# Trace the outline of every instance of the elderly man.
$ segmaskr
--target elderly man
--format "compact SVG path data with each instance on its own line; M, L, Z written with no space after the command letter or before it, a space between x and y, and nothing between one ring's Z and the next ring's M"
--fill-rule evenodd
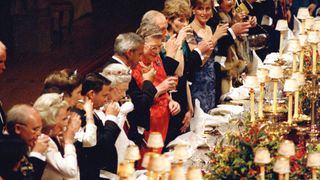
M48 143L49 139L46 135L41 134L42 126L42 122L41 118L39 114L32 106L24 104L14 105L8 112L7 115L7 122L6 127L9 135L19 137L25 141L28 146L30 151L28 160L32 163L33 169L33 173L29 175L34 179L40 179L43 173L45 166L45 156L42 154L46 152L48 147Z
M2 74L6 68L5 64L6 60L6 48L4 44L0 41L0 74ZM5 116L5 114L2 108L2 104L0 100L0 134L2 134L4 125L6 121Z

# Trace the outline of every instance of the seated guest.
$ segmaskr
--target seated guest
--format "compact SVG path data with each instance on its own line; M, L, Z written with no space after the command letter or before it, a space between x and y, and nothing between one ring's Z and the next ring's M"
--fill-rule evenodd
M117 152L115 147L115 143L121 131L119 127L119 123L116 117L117 117L120 109L118 104L110 101L110 81L103 76L98 73L89 73L84 79L82 83L82 89L81 94L92 101L94 110L94 122L97 127L97 142L96 146L88 148L84 148L83 152L81 152L81 159L82 163L80 164L81 178L84 179L97 179L106 177L108 178L117 172ZM105 106L104 111L99 110L102 107ZM104 114L103 116L99 116L100 112Z
M24 140L27 145L29 150L27 158L32 165L33 166L33 170L31 174L28 175L34 179L41 179L42 174L46 164L46 160L45 153L48 148L48 143L49 139L48 136L41 134L42 126L42 122L41 118L39 114L32 106L24 104L20 104L14 106L8 111L7 122L6 126L7 132L10 136L18 137Z
M131 82L131 76L130 69L124 65L119 63L114 63L107 66L103 69L103 70L101 74L102 75L111 81L110 88L110 97L111 101L123 103L120 101L124 101L126 96L126 90L127 92L129 85L130 80ZM117 150L118 158L118 164L124 160L124 156L128 145L133 143L133 142L129 140L123 128L125 123L127 123L128 127L130 127L127 120L127 114L132 111L134 107L132 103L133 102L124 102L121 106L119 116L118 114L119 125L121 132L115 144Z
M79 173L77 159L77 155L75 150L74 141L75 134L79 129L81 122L79 115L73 113L70 117L68 110L69 107L66 101L64 101L62 95L55 93L48 93L42 95L36 100L34 104L34 108L38 111L41 117L44 124L43 129L43 133L49 136L49 146L48 150L46 154L47 164L43 174L42 179L54 179L79 178Z
M4 44L0 41L0 74L2 74L6 68L5 61L6 63L6 48ZM0 134L2 134L3 130L3 128L6 122L6 118L5 114L3 110L1 100L0 102Z
M158 91L153 100L152 104L150 108L150 128L148 131L144 131L144 138L147 143L150 132L160 132L163 139L166 139L170 116L176 116L180 111L180 107L178 103L169 97L168 91L175 89L177 83L175 77L169 77L166 75L174 75L175 67L171 73L172 74L167 74L165 70L159 54L162 46L162 34L161 30L158 25L150 24L142 24L137 31L140 36L144 38L145 42L144 47L144 52L139 63L133 70L132 75L136 82L139 88L141 89L144 81L143 77L142 72L146 72L152 69L156 70L154 78L152 82L155 87L167 81L169 85L162 91ZM145 144L141 147L142 153L149 151ZM162 149L159 149L158 153L161 153Z
M29 175L32 171L32 167L28 166L25 156L27 154L28 148L26 143L21 139L17 137L4 135L0 137L0 155L1 153L0 160L0 179L32 179L32 177L28 177ZM23 167L26 170L22 170Z

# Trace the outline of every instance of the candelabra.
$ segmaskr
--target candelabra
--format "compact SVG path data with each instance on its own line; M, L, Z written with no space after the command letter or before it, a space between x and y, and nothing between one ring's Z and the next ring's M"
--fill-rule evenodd
M318 90L317 75L313 75L312 78L312 90L310 94L311 106L311 125L309 134L310 136L310 142L312 143L316 143L317 141L317 137L319 133L318 127L315 121L316 121L317 114L316 107L316 103L318 98L319 92Z

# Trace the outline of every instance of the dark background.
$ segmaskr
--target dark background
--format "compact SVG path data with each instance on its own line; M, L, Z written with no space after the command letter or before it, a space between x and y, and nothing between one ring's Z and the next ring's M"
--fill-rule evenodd
M163 0L92 0L93 12L73 21L71 34L64 31L64 38L60 45L53 45L50 36L50 18L45 10L40 11L35 7L31 8L20 14L12 15L12 3L26 0L0 0L0 41L4 42L8 49L7 66L6 71L0 75L0 98L6 111L13 105L20 103L32 103L40 95L45 77L54 70L59 70L63 68L68 68L77 69L82 74L92 71L101 66L113 53L113 43L116 36L120 33L132 31L136 30L143 14L148 10L153 9L160 10L163 4ZM28 0L35 2L37 0Z

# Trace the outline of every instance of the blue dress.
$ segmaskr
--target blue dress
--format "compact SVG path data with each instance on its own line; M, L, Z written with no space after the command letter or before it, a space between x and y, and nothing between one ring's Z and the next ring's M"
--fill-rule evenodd
M200 101L200 105L204 112L207 112L216 106L216 76L214 63L214 59L213 52L206 63L202 66L200 70L195 73L195 76L193 82L192 81L191 92L193 101L193 103L196 98ZM198 43L203 40L202 39L202 38L198 36L195 33L196 40Z

